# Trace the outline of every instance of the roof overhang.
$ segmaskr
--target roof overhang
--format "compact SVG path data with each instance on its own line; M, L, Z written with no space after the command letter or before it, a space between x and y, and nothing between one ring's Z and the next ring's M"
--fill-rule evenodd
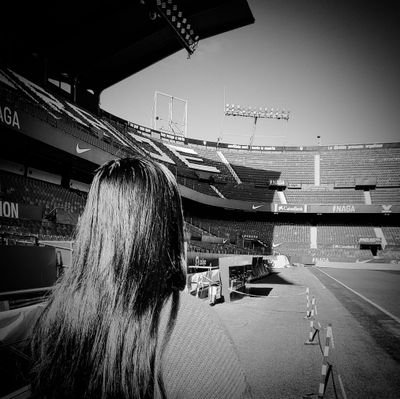
M79 86L99 93L106 88L184 48L171 26L162 18L153 16L156 0L99 2L70 0L63 8L56 2L25 2L18 0L7 3L8 19L5 15L0 28L0 50L3 64L37 81L44 74L43 81L50 77L57 79L61 76L71 80L76 79ZM200 41L206 38L253 23L254 18L246 0L174 0L173 2L188 20Z

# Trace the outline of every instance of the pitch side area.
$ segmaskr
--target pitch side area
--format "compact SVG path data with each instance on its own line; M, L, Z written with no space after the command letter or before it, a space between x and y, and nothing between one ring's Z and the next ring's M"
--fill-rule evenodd
M252 285L259 294L264 290L266 296L236 296L231 303L218 304L215 309L225 323L236 344L255 398L290 398L317 397L322 379L322 370L328 325L331 324L333 337L329 341L329 355L326 359L331 367L331 373L326 381L324 398L400 398L400 293L398 289L400 282L400 265L346 264L330 263L328 267L293 267L275 270L275 273ZM311 345L304 345L309 340L311 320L307 315L307 291L311 302L314 296L316 308L313 319L314 337Z

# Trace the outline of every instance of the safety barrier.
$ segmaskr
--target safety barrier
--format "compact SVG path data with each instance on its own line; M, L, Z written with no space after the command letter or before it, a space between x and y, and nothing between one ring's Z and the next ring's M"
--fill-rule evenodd
M303 398L316 398L321 399L325 397L326 392L329 380L331 379L335 398L339 398L335 382L335 376L333 364L329 359L330 350L334 348L334 341L332 324L329 322L326 328L322 328L320 322L316 318L318 313L317 310L316 299L313 295L310 306L310 292L307 286L306 294L307 306L305 319L310 319L310 328L308 338L304 345L318 345L321 351L322 359L321 371L317 393L314 393L303 395ZM336 373L339 383L341 391L341 396L343 399L347 399L346 393L344 387L340 374ZM324 347L322 347L320 334L322 330L326 330L325 342Z

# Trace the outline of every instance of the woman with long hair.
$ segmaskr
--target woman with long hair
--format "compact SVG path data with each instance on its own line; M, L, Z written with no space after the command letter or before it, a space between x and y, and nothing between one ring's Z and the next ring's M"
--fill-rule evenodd
M249 391L234 348L223 327L214 314L205 309L189 294L180 292L185 288L183 218L179 191L174 177L165 166L143 157L112 160L99 168L92 183L85 209L78 224L72 264L55 286L47 305L36 324L32 342L32 350L34 361L32 387L34 396L42 398L194 398L209 397L228 398L249 396Z

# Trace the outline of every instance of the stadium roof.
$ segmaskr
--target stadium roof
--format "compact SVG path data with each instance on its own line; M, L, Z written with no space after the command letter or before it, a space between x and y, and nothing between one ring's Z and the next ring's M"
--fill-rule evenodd
M156 0L133 0L129 2L118 0L102 2L69 0L66 4L52 1L30 2L16 0L7 3L7 15L3 14L2 22L0 26L0 53L3 64L36 81L47 77L57 79L63 76L70 80L77 76L79 86L99 93L106 88L166 57L182 49L183 45L166 20L152 13L156 4ZM254 18L246 0L174 0L166 4L175 4L190 23L200 41L205 38L253 23Z

